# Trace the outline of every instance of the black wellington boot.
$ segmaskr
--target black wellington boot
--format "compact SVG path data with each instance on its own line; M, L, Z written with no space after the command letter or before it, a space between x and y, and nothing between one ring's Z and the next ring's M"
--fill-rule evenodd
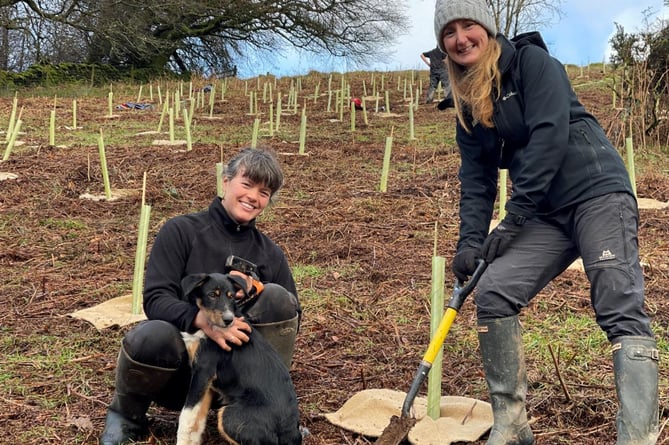
M116 370L116 386L113 399L108 408L105 423L105 428L100 440L100 445L120 445L142 440L149 434L146 413L154 395L160 392L171 377L175 374L176 370L157 367L143 364L135 361L130 358L123 347L121 347Z

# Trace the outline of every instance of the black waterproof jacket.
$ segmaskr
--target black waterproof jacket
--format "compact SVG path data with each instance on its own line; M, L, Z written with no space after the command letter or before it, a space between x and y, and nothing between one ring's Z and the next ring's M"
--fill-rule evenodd
M192 323L198 311L197 306L189 303L183 296L180 285L181 279L190 274L201 273L225 272L224 267L226 259L229 255L235 255L255 263L258 267L258 274L261 282L278 284L297 296L296 286L284 253L273 241L257 229L254 221L247 225L239 225L227 215L219 197L215 197L207 210L196 213L177 216L167 221L157 234L152 248L145 275L144 296L144 310L147 318L165 320L177 326L181 331L190 332L194 330Z
M503 49L498 64L502 77L501 91L494 104L494 128L485 128L468 117L471 134L458 121L456 129L456 139L461 155L461 165L459 173L461 184L459 249L465 246L480 246L488 232L497 193L498 168L508 169L512 184L512 194L505 207L508 212L528 218L550 214L591 198L614 192L633 192L627 171L620 155L608 140L599 123L583 106L576 97L563 65L550 55L539 33L533 32L519 35L511 41L500 34L497 39Z

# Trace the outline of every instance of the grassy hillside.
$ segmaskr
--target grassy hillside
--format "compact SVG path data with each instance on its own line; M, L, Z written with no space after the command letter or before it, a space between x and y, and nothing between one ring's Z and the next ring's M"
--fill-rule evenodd
M427 71L414 72L326 74L312 73L305 77L215 81L213 92L205 92L208 81L110 86L102 89L79 85L9 92L0 99L0 131L19 119L23 122L11 153L1 144L0 181L0 255L3 296L0 300L0 423L4 425L0 444L95 444L103 426L106 406L112 398L117 349L128 326L99 329L68 314L131 292L144 174L146 178L145 202L152 206L148 245L166 218L205 208L216 194L216 164L254 142L277 151L287 176L279 201L260 218L259 225L284 248L292 265L305 315L291 372L298 391L303 424L310 430L306 445L370 443L374 440L332 426L322 415L336 410L355 393L368 387L407 390L429 340L432 256L443 256L450 265L457 236L459 158L454 140L454 114L416 100L428 83ZM591 444L614 443L616 402L609 345L593 319L585 274L570 269L543 290L522 316L529 377L528 409L539 444ZM632 124L638 196L669 202L667 145L658 134L642 135L641 118L613 101L614 73L594 66L584 69L568 66L575 90L625 156L624 146ZM641 209L640 245L647 287L647 305L664 355L668 352L669 231L665 209ZM442 394L488 399L478 353L473 303L467 301L445 342ZM149 411L153 444L174 444L178 414L154 407ZM669 372L664 359L661 363L661 400L662 426L667 418ZM98 147L102 133L112 199L107 201ZM384 152L390 138L392 151L386 191L380 191ZM187 145L182 109L192 110L191 145ZM349 108L349 97L365 98L366 112ZM205 444L219 443L211 416ZM115 109L118 104L151 103L151 109ZM171 133L165 101L174 107ZM448 298L453 277L447 270L445 291ZM55 119L53 142L49 131L52 110ZM660 444L669 442L669 434L663 429Z

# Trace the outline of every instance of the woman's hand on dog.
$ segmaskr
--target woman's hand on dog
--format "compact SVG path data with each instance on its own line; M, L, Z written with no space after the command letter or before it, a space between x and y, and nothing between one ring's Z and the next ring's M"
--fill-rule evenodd
M203 331L208 337L214 341L223 349L230 352L232 349L231 345L235 345L240 346L249 341L249 335L251 331L251 327L243 318L235 317L230 325L223 327L210 324L206 316L200 311L195 318L194 325Z
M243 279L246 283L246 293L252 292L251 291L253 287L253 280L250 276L238 271L234 270L233 270L229 272L229 275L232 275L237 276ZM236 298L242 298L245 296L245 292L241 290L239 290L236 295Z

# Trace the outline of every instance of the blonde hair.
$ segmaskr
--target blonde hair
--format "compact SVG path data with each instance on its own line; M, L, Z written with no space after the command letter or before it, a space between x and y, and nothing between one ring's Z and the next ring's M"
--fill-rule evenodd
M501 52L501 47L494 37L490 37L479 64L466 68L453 62L449 57L447 63L455 108L458 120L468 133L472 130L465 120L463 106L467 107L471 112L473 124L480 123L485 127L490 128L495 126L492 118L494 109L493 104L493 92L498 100L501 90L501 74L498 67L498 62Z

